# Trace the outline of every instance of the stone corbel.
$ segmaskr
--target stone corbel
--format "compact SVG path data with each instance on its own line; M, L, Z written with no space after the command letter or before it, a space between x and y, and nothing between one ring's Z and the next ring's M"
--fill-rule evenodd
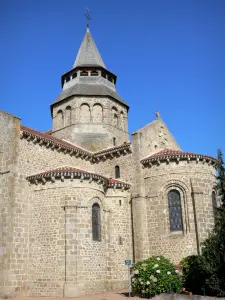
M66 148L64 151L64 153L65 155L68 151Z
M204 157L202 163L204 164L206 161L206 159Z
M160 165L161 161L160 163L160 159L157 159L157 164Z
M28 135L27 139L28 143L31 139L31 135Z
M74 151L75 150L71 150L69 154L72 156L72 155Z
M42 183L45 184L46 182L46 180L43 176L42 178Z
M178 156L176 160L177 162L177 164L179 164L180 158Z
M167 164L171 163L170 162L170 159L168 157L166 160Z
M196 163L200 162L199 161L199 157L196 158Z
M61 181L64 182L65 178L62 174L61 179Z
M55 181L55 177L53 176L51 176L51 182L54 183Z
M80 153L77 151L75 156L78 157L79 157Z
M89 179L89 183L91 183L93 179L91 176Z
M38 180L36 178L34 181L37 186L38 184Z
M80 182L83 182L84 179L84 175L82 174L80 178Z
M125 154L127 154L127 150L125 149L123 150Z

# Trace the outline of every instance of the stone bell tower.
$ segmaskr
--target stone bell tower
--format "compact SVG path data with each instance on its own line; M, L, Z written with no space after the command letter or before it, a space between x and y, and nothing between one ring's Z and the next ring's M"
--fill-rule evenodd
M119 95L116 90L116 84L117 76L110 72L106 67L97 48L88 26L86 32L74 63L73 69L62 75L62 91L51 106L51 110L53 122L52 135L70 142L90 150L95 151L121 144L129 141L128 126L127 116L129 107L126 103Z

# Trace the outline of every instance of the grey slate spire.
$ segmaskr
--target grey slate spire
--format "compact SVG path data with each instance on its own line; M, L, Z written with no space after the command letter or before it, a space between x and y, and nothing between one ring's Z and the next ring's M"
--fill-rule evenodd
M98 50L93 38L91 34L88 26L87 25L87 29L75 61L73 68L80 66L100 66L106 69L105 65Z

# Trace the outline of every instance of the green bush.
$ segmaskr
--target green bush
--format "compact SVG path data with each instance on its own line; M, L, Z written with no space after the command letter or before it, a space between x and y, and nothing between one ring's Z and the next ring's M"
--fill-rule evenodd
M184 286L188 292L189 291L190 291L195 294L204 295L205 291L205 274L203 269L201 257L196 255L192 255L185 258L181 261L182 269L182 277Z
M179 291L182 287L181 276L180 272L178 271L170 261L162 256L154 256L149 259L137 262L133 267L132 274L132 289L133 293L141 296L148 297L153 296L157 294L168 292L175 292Z

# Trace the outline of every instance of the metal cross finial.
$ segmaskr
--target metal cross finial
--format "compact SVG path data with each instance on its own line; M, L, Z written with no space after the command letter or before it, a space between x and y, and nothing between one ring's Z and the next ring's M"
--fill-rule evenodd
M158 120L160 117L160 112L158 110L155 114Z
M90 11L89 8L86 8L86 11L84 15L86 17L87 23L87 28L89 28L89 22L91 19Z

